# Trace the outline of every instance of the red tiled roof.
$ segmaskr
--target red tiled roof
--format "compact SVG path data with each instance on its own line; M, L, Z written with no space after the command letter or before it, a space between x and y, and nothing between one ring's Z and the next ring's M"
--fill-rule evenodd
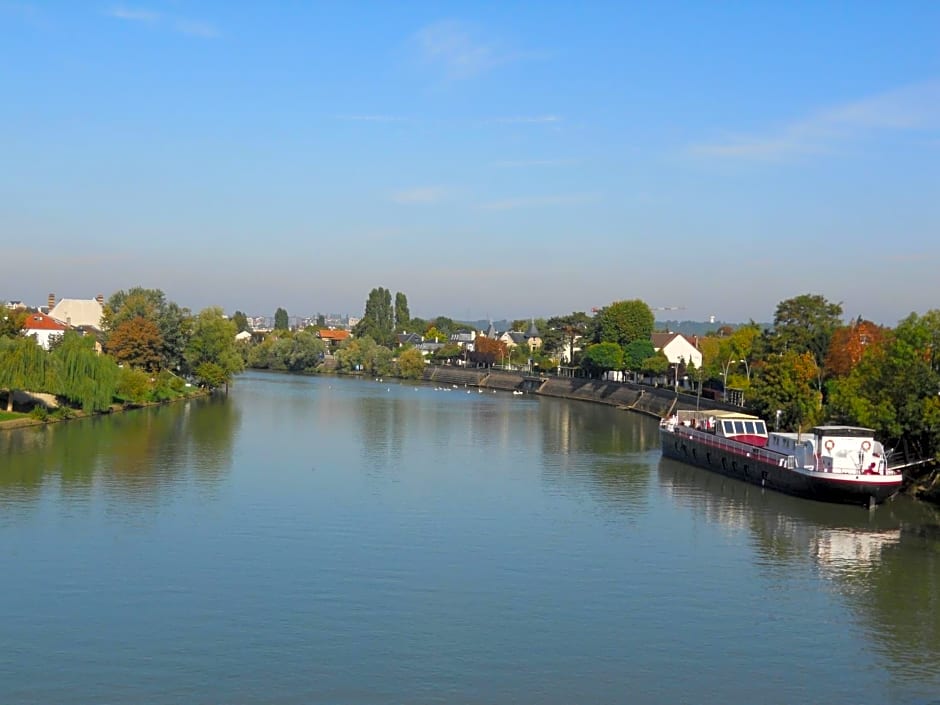
M344 330L318 329L318 337L324 340L337 341L343 341L350 337L349 331Z
M44 330L63 331L68 330L68 326L48 316L41 314L30 314L23 323L23 330Z

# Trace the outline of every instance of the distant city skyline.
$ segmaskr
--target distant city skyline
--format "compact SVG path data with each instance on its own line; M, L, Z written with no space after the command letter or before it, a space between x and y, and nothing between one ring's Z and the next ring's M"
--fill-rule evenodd
M211 305L263 316L281 306L294 316L329 311L360 315L370 289L380 286L407 294L413 315L464 320L547 317L638 298L680 320L771 321L778 302L809 292L842 304L846 320L862 317L887 325L940 306L940 44L940 5L928 2L820 4L648 4L312 3L277 6L239 2L37 2L0 0L0 146L4 167L0 172L0 297L42 306L48 295L85 299L137 286L162 289L170 299L195 310Z

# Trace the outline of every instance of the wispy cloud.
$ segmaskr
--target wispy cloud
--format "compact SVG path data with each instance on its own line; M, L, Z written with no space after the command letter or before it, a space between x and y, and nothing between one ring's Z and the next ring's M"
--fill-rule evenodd
M500 168L516 168L539 167L565 166L577 163L575 160L567 159L531 159L529 160L501 160L492 163L492 166Z
M563 117L556 115L549 114L547 115L519 116L513 116L493 118L486 121L486 124L551 124L563 122Z
M599 200L600 195L595 193L573 193L542 196L511 198L484 203L479 206L482 210L503 211L521 208L530 208L579 205Z
M216 27L206 22L181 19L176 19L173 24L174 29L180 33L203 38L215 38L219 36L220 32Z
M153 23L160 19L160 13L142 8L134 8L123 6L115 6L106 11L107 15L114 18L128 21Z
M398 204L407 205L423 205L436 203L446 198L448 192L445 188L438 186L429 186L427 187L419 187L397 191L391 195L391 200Z
M390 123L394 122L405 122L407 118L400 116L380 114L341 114L334 117L339 120L358 122Z
M862 138L883 131L927 130L940 128L940 81L932 81L906 87L827 109L761 134L733 135L726 139L692 146L690 150L693 155L733 159L777 160L810 154L826 152L839 142Z
M124 21L145 23L164 28L185 35L203 38L214 38L220 35L219 30L213 25L206 22L166 15L154 10L138 7L132 7L117 5L106 10L104 14L110 17Z
M446 20L431 24L417 31L412 38L420 60L425 64L438 67L449 80L468 79L486 72L498 66L522 60L544 58L544 52L520 51L501 46L493 40L480 37L479 32L467 24L452 20Z

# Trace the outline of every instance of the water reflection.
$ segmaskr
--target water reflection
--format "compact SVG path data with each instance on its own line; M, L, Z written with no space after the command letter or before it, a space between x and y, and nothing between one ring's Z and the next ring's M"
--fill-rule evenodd
M240 423L240 411L224 397L218 396L71 422L0 432L0 505L9 512L31 508L47 489L56 488L65 499L88 498L96 489L130 502L152 502L181 475L192 470L200 483L216 483L230 466L234 438Z
M595 500L627 516L636 517L645 512L649 505L650 469L651 460L659 455L658 425L653 420L594 404L542 399L540 403L541 426L543 430L543 473L547 481L570 492L590 491Z
M819 576L841 597L870 633L875 650L892 665L891 671L899 682L908 683L931 679L940 691L940 677L935 668L940 659L940 509L902 496L874 511L797 499L663 458L657 467L661 490L677 505L703 516L710 522L747 532L753 540L758 561L772 570L811 564Z

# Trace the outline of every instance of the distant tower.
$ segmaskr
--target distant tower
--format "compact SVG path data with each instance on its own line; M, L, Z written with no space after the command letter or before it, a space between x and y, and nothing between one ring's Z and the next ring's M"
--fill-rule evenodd
M709 322L710 324L714 324L715 322L715 318L716 318L714 314L713 314L709 316Z
M47 303L48 307L50 310L55 307L56 299L56 297L54 293L49 293L48 296Z

